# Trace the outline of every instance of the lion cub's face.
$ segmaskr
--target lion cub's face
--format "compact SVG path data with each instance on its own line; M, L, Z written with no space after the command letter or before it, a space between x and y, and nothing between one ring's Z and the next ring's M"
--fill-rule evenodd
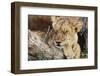
M79 32L82 27L82 21L80 17L66 17L55 16L51 17L52 21L52 25L53 27L54 33L53 37L54 43L57 47L63 47L65 45L71 45L72 41L76 41L75 40L77 41L77 32Z

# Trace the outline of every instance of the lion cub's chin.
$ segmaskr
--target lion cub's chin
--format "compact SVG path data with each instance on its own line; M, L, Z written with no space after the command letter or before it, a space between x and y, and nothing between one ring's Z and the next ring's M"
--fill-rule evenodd
M55 47L59 49L63 49L65 47L63 46L56 46L55 44Z
M63 49L65 47L63 45L59 45L59 46L55 43L57 42L54 42L54 46L59 49Z

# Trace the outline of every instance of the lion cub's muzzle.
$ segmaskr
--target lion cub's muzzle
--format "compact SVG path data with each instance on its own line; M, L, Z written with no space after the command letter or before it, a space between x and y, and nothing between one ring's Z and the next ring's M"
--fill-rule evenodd
M65 38L63 34L59 32L55 34L54 38L54 42L56 46L61 47L62 45L61 44L65 39L63 38Z
M62 42L56 42L56 46L60 46L60 43Z

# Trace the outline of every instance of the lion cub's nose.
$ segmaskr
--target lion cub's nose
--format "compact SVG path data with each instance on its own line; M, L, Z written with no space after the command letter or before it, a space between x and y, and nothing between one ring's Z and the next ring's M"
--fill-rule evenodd
M62 42L56 42L57 46L60 46L60 43Z

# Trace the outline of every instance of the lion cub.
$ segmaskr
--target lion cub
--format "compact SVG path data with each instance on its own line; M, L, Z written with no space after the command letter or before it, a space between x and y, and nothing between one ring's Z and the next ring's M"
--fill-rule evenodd
M64 52L64 54L68 60L69 59L80 58L80 54L81 50L80 49L80 45L78 43L78 38L77 33L81 30L83 23L81 17L69 17L65 16L67 17L63 16L53 16L51 17L52 23L52 25L54 33L53 38L55 46L59 48L62 48Z

